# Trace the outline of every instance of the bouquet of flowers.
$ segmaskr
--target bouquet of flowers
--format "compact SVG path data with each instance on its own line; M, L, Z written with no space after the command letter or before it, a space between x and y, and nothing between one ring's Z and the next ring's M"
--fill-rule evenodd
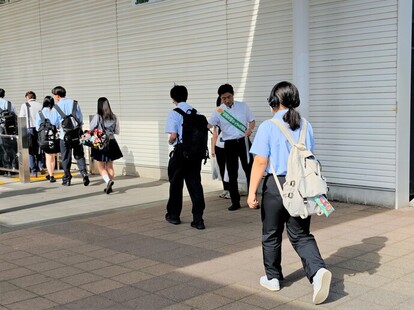
M93 131L89 130L85 130L80 140L83 145L101 150L103 150L107 148L109 144L109 138L106 134L105 131L100 130L96 127Z

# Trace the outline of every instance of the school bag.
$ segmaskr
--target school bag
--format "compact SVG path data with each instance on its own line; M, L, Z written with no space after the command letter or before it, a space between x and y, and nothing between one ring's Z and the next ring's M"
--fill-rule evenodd
M204 115L198 114L196 109L190 109L185 112L179 108L173 109L183 116L182 133L183 154L184 158L191 159L204 159L204 164L206 163L208 156L208 148L207 144L208 140L208 133L209 131L207 127L208 123L206 118Z
M17 115L12 111L11 107L11 103L12 102L8 101L7 109L4 109L4 110L0 108L0 134L15 135L17 135Z
M81 122L77 119L76 114L78 101L74 100L73 103L72 113L68 115L64 114L60 107L56 104L54 107L62 118L61 126L64 132L64 141L66 146L73 147L80 144L80 138L83 134L81 126L82 126Z
M274 165L270 162L270 166L283 201L284 206L292 217L296 217L307 218L310 214L324 215L328 216L333 211L333 207L327 201L326 196L328 191L328 187L325 179L321 173L321 165L312 152L306 148L305 142L307 130L307 121L302 117L302 123L299 141L295 142L292 135L282 121L275 119L270 120L278 126L291 145L291 150L288 158L287 173L285 179L286 180L282 187L275 172Z
M39 110L39 115L42 121L42 122L39 127L38 132L38 142L40 149L53 152L52 151L56 150L57 146L58 143L59 145L59 140L57 137L57 131L56 126L51 123L49 119L45 118L44 114L40 111Z

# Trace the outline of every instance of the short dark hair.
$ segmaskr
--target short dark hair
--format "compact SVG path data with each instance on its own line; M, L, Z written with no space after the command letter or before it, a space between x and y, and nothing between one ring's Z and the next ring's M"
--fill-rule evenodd
M25 95L25 97L29 97L29 99L36 99L36 94L32 91L27 91Z
M2 99L5 95L5 90L1 88L0 89L0 96Z
M186 102L188 97L188 92L186 87L182 85L174 85L174 86L170 91L170 97L175 101L179 103L180 102Z
M63 98L66 97L66 91L64 87L60 86L57 86L53 88L51 92L53 95L57 95Z
M230 94L234 95L234 91L232 85L228 84L224 84L220 86L218 90L218 95L220 96L226 93L232 93Z
M43 108L47 108L45 107L52 109L54 105L54 101L53 97L49 96L45 96L44 100L43 101Z

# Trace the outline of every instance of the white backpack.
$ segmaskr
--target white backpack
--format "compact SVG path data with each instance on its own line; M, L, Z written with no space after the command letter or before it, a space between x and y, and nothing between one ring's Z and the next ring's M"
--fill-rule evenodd
M271 119L280 129L292 146L288 159L286 181L283 185L283 190L276 174L273 165L270 161L270 166L280 193L282 197L284 206L292 217L297 217L306 218L312 214L322 215L324 213L320 207L312 198L327 194L328 188L327 184L324 178L321 174L321 168L320 164L311 151L306 148L305 142L307 130L307 122L303 117L302 120L299 142L295 142L290 132L282 121L275 119Z

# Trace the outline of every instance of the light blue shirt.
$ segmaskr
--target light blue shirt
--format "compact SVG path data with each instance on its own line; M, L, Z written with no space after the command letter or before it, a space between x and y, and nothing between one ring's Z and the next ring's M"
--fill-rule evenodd
M238 139L244 136L245 133L238 129L220 115L220 114L216 109L208 120L208 123L214 126L219 126L222 132L222 136L224 141L234 139ZM245 102L234 101L234 102L231 108L227 107L225 104L221 104L219 108L226 111L230 114L236 119L246 126L246 131L249 123L256 119Z
M63 129L60 125L63 119L61 115L58 113L56 109L53 109L50 118L51 123L56 126L59 127L59 133L60 139L64 139L64 133ZM72 113L73 105L73 99L63 98L59 100L58 105L61 109L65 115L69 115ZM81 122L79 123L83 124L83 116L78 102L76 113L76 118Z
M44 107L41 111L43 114L45 118L50 120L53 109L51 110L50 108L46 107ZM36 113L36 130L39 130L40 124L42 123L42 119L40 117L39 113Z
M168 114L166 122L165 131L167 133L174 133L178 134L179 141L182 142L182 130L183 116L177 112L173 110L168 113ZM181 109L182 111L186 112L190 110L194 108L185 102L180 102L176 107ZM178 144L175 141L173 145Z
M265 120L259 127L250 150L250 153L270 159L275 169L277 175L286 175L287 169L288 157L291 149L291 145L277 125L270 120ZM308 121L307 127L307 131L305 143L307 148L313 152L314 150L314 145L313 130L311 125ZM299 141L300 128L292 132L287 123L284 123L291 133L295 141ZM281 120L283 123L283 116L289 110L281 110L274 114L273 118ZM267 165L266 172L271 173L270 164Z
M0 107L2 110L6 110L8 107L8 101L6 99L2 98L0 98ZM14 112L15 112L15 108L12 102L11 107L11 111Z

